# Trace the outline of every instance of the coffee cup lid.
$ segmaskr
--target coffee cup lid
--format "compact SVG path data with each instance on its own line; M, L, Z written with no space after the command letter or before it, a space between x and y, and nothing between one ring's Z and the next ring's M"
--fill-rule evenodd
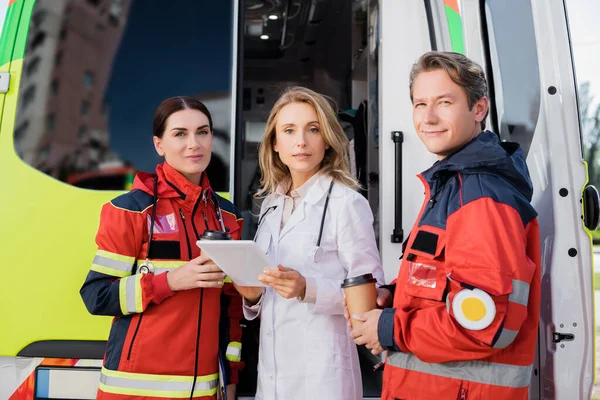
M371 273L367 273L369 274L365 274L350 278L345 279L342 284L340 288L345 288L360 285L367 283L377 282L376 281L376 280Z
M205 230L203 234L199 237L203 240L229 240L231 239L230 235L226 232L219 231L215 230Z

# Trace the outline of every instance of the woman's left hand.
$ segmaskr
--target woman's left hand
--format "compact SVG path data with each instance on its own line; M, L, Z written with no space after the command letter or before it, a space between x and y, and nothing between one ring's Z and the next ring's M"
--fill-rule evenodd
M303 299L306 291L306 280L303 275L294 269L283 267L282 265L278 265L278 270L265 270L264 275L260 275L258 278L261 282L271 287L281 296L288 299L293 298L298 298Z

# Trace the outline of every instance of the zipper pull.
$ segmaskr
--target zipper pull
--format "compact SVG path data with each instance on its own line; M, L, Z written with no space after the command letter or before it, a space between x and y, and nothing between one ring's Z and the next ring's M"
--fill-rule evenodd
M459 394L459 400L468 400L467 393L467 389L463 388L461 388Z
M183 212L182 209L179 209L180 215L183 222L185 222L185 217Z
M436 203L436 202L435 198L433 198L429 200L429 209L433 209Z
M206 208L207 206L207 195L206 190L203 190L202 193L202 199L204 202Z

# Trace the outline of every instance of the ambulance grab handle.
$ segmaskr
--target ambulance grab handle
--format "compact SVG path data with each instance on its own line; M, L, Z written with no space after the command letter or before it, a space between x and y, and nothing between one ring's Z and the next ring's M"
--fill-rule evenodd
M394 194L395 192L394 201L394 228L391 237L391 243L402 243L403 239L402 218L402 153L403 133L400 131L392 131L392 139L394 143L395 151L395 185Z

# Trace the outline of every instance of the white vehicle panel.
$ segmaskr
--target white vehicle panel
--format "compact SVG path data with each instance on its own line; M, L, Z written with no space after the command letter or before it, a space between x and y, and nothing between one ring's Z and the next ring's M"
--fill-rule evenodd
M380 249L386 280L391 281L397 277L400 264L401 243L391 243L391 236L394 226L395 164L395 149L391 137L391 131L402 131L404 135L402 147L402 228L406 239L420 210L424 191L423 185L416 175L431 166L436 160L435 156L427 152L414 130L409 89L409 74L413 64L423 53L431 50L426 12L424 2L417 0L406 1L382 0L380 4L380 20L381 32L379 74L380 134L380 205L379 209L380 227Z

